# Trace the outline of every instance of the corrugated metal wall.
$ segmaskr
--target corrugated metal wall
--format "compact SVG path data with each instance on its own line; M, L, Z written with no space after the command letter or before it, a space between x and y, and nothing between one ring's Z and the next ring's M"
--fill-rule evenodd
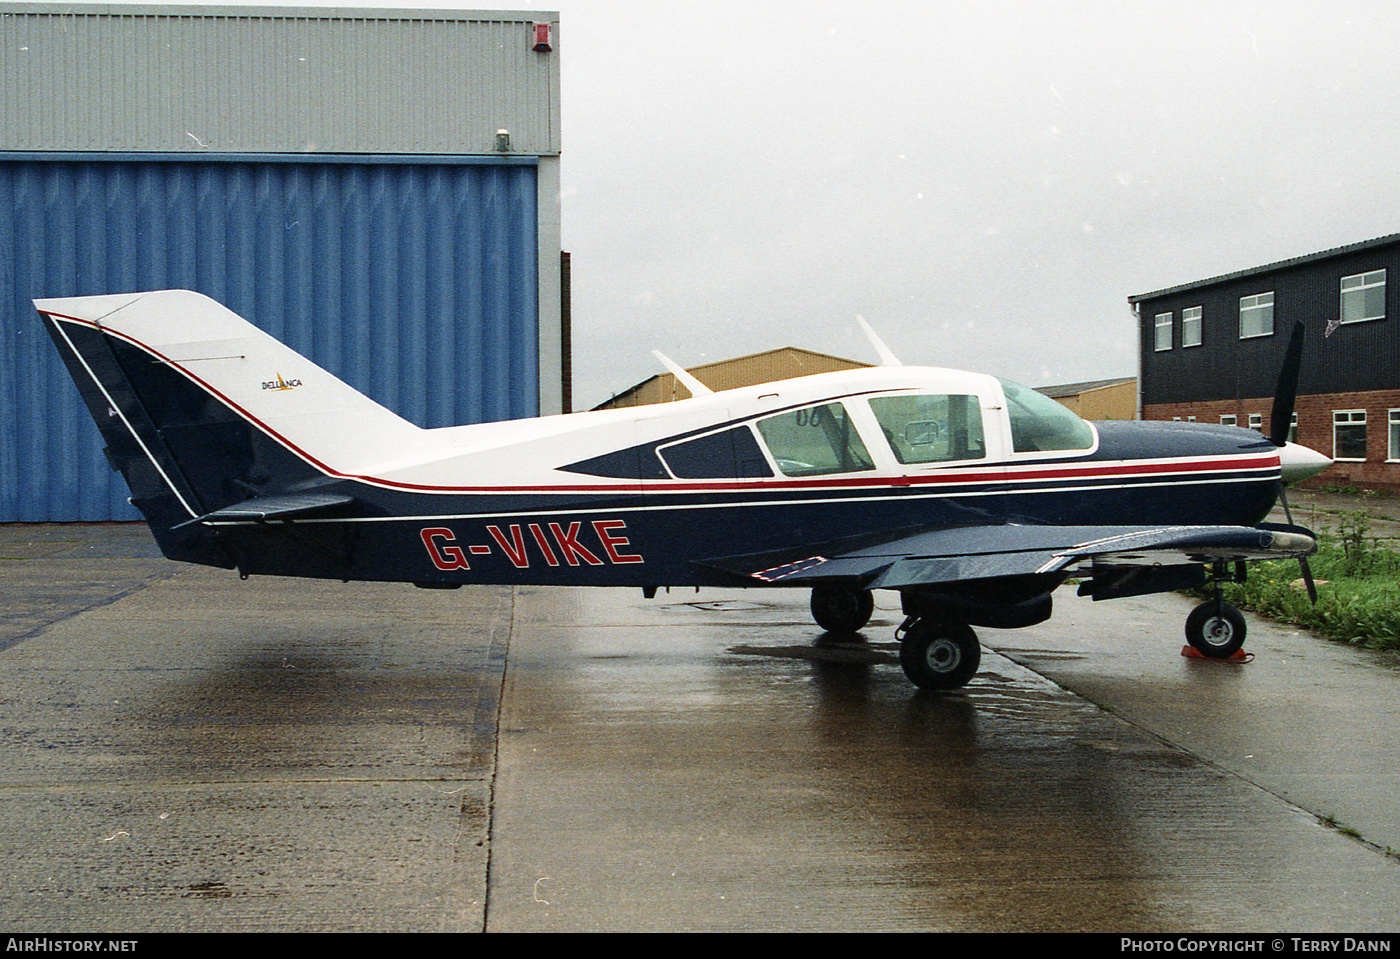
M533 20L558 23L557 14L445 10L167 8L108 4L18 5L0 11L0 150L27 150L276 153L491 154L497 129L509 129L514 153L556 156L559 152L559 57L534 49Z
M187 287L210 295L401 415L427 427L537 415L539 404L536 169L530 162L310 160L206 157L195 163L160 157L115 159L18 157L0 161L0 286L9 296L0 306L0 522L137 518L122 480L107 468L97 432L32 309L31 298Z
M1135 298L1139 316L1143 404L1213 401L1272 396L1293 324L1301 320L1307 329L1299 389L1305 395L1400 389L1400 241L1366 242L1332 255L1322 254L1181 289ZM1386 269L1386 319L1346 324L1326 335L1327 322L1340 318L1340 282L1342 277ZM1240 298L1266 292L1274 293L1274 335L1241 339L1239 325ZM1180 329L1182 312L1186 307L1202 307L1202 344L1190 347L1182 346ZM1169 312L1174 316L1173 349L1158 352L1153 344L1155 315Z

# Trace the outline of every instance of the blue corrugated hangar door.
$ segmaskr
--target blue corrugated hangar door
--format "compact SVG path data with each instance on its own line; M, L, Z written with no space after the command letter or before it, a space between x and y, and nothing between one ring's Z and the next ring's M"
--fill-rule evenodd
M0 328L6 348L0 362L0 522L136 519L124 483L106 464L99 435L32 308L31 299L186 287L211 296L404 417L426 428L538 415L537 201L533 162L405 161L297 162L284 159L50 159L25 157L0 161Z

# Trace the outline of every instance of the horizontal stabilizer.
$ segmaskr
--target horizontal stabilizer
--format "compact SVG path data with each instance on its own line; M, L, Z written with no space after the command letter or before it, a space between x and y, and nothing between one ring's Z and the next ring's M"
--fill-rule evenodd
M219 509L183 523L179 526L203 523L229 523L264 522L305 518L334 513L355 502L354 497L341 494L315 493L300 493L259 497Z

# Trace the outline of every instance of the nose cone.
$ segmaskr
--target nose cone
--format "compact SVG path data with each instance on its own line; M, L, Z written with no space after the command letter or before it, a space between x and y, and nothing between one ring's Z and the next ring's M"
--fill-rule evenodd
M1310 448L1289 442L1279 449L1282 472L1282 478L1285 484L1293 484L1315 475L1334 463L1331 458Z

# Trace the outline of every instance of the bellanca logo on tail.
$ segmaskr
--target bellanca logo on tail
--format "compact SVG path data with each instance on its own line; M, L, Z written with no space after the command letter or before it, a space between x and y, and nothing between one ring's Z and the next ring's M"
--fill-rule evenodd
M274 381L262 381L262 390L267 391L287 391L295 389L302 385L301 379L286 379L279 373Z

